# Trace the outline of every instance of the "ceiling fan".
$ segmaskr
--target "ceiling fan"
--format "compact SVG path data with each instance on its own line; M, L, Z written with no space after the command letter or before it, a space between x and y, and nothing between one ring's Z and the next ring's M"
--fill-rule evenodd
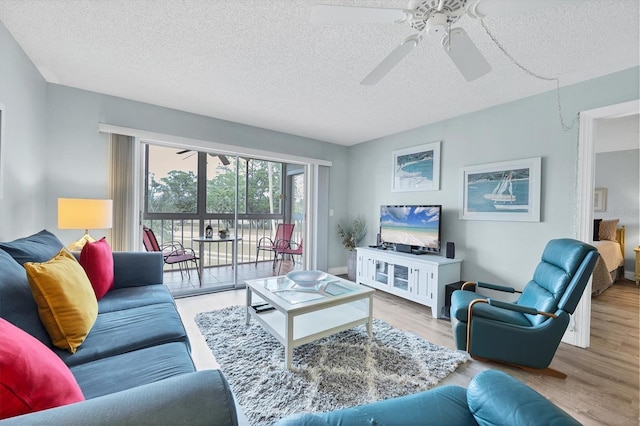
M410 0L406 9L397 9L374 7L363 7L332 5L316 5L312 10L311 23L406 23L416 31L404 40L400 45L393 50L361 81L361 85L374 85L384 77L421 42L425 35L438 38L445 51L467 81L476 80L491 71L490 65L462 27L450 28L465 14L476 19L481 19L485 16L519 12L568 1L528 0Z
M226 166L230 164L230 162L226 155L209 153L209 155L213 157L217 156L220 160L221 163ZM193 151L186 149L188 150L182 150L175 153L178 155L180 155L188 153ZM189 157L184 157L187 158Z

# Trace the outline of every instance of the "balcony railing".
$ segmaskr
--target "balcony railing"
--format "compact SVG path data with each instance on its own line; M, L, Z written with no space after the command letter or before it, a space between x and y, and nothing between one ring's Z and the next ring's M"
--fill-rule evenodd
M205 230L200 228L198 220L186 219L144 219L144 224L153 230L160 245L174 241L181 243L185 247L192 248L199 256L204 268L232 265L233 260L232 245L224 242L216 243L208 243L204 245L204 253L199 253L199 244L192 239L204 236ZM274 240L277 225L282 221L267 219L238 219L237 235L242 238L238 243L238 255L237 260L239 264L256 262L256 247L261 237L269 237ZM204 228L209 224L213 229L213 235L217 236L220 229L228 229L230 234L233 235L233 227L229 225L229 221L222 219L205 220ZM296 220L292 237L293 241L300 242L303 237L304 224ZM260 251L257 261L272 261L272 257L265 251ZM165 264L165 270L172 270L175 266Z

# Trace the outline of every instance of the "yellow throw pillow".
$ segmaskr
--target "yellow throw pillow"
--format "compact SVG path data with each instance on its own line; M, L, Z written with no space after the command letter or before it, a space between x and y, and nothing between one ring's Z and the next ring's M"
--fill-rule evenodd
M83 342L96 321L98 310L97 300L90 282L84 270L75 257L63 248L55 257L48 261L41 263L29 262L24 264L27 274L30 287L38 307L40 319L56 347L67 350L71 353L75 353L77 349Z

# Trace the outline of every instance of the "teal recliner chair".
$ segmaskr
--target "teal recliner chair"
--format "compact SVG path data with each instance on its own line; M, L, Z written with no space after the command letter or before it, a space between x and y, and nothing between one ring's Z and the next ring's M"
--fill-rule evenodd
M527 284L516 302L509 303L481 296L474 292L466 290L468 285L500 291L515 292L513 288L484 283L465 283L462 290L454 291L451 298L451 321L456 348L467 351L475 359L496 361L564 379L566 374L549 368L551 362L586 286L599 255L593 246L571 239L556 239L549 242L543 252L541 261L536 268L532 280Z
M500 371L494 370L487 370L478 374L471 380L467 389L452 385L439 386L434 389L348 408L326 412L304 413L295 414L278 421L274 426L347 426L356 425L379 426L440 426L444 425L485 426L537 426L542 425L565 426L576 426L580 423L543 396L523 383Z

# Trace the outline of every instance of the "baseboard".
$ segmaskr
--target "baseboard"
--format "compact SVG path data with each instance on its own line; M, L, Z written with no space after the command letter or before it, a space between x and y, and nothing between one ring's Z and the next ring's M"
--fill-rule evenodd
M624 273L624 278L628 280L635 281L635 273L636 272L632 271L625 270Z
M347 266L343 266L339 267L327 269L329 270L327 272L332 275L341 275L346 274L348 273Z

